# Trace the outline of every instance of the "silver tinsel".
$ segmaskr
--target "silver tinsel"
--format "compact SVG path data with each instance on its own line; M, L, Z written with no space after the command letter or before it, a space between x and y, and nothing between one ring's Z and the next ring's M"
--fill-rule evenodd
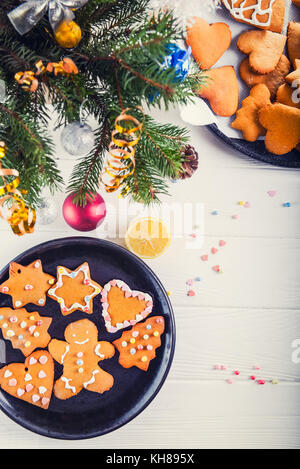
M39 205L36 211L37 215L37 222L41 225L47 225L52 223L56 220L58 213L58 211L57 206L52 197L42 197L40 200Z

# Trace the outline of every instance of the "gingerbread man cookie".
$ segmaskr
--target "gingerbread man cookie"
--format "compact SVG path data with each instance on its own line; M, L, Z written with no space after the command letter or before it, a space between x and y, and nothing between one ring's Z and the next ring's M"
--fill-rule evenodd
M129 368L135 366L144 371L148 370L150 363L156 356L156 349L161 346L161 340L160 338L164 331L165 325L163 317L158 316L156 317L151 317L144 322L134 326L131 330L123 332L121 338L113 342L120 354L119 359L119 364L125 368Z
M89 314L93 314L93 298L101 292L102 288L100 285L91 279L89 266L87 262L85 262L73 271L65 267L61 266L57 266L57 275L58 281L48 292L49 297L57 301L60 304L62 315L68 315L77 310L79 310Z
M28 312L23 308L18 310L14 310L10 308L0 308L0 327L4 339L10 340L14 349L20 349L23 354L27 357L29 355L37 348L43 348L47 346L51 338L48 332L48 329L53 319L49 317L42 317L36 312Z
M0 387L8 393L13 396L43 409L48 409L52 393L54 378L54 363L52 358L48 352L43 350L38 350L33 353L26 359L24 363L12 363L0 369Z
M65 336L66 342L54 339L50 343L48 348L53 358L63 366L63 375L55 382L54 393L57 398L64 400L68 399L76 395L83 389L95 392L101 394L110 389L114 383L114 377L97 366L99 361L113 357L115 352L114 346L108 342L104 341L98 342L98 330L94 323L86 319L70 323L65 330Z
M19 308L24 307L27 303L32 303L39 306L44 306L46 302L46 293L56 279L52 276L43 272L41 260L38 259L27 266L23 266L15 262L11 262L9 268L9 279L0 285L0 292L12 296L13 308Z
M251 89L250 94L247 98L242 101L242 107L237 111L236 118L232 123L232 127L236 129L241 130L243 134L243 138L248 141L253 142L257 140L261 136L265 135L266 131L259 121L259 110L268 104L271 104L270 97L270 92L266 85L262 84L258 84Z

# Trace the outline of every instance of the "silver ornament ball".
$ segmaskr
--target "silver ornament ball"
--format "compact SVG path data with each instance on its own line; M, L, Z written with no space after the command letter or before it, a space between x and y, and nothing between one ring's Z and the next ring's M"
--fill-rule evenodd
M58 213L57 205L51 197L42 197L40 200L39 204L36 211L37 215L37 222L41 225L47 225L52 223L56 220Z
M84 155L91 151L94 146L95 140L94 133L92 129L88 124L77 121L66 126L63 130L61 134L61 143L65 151L72 155L77 156Z

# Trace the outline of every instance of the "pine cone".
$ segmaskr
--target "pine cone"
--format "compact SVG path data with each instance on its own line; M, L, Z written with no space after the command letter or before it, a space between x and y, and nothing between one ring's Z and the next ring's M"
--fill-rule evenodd
M199 158L199 156L197 152L193 146L189 145L188 145L182 148L182 165L179 174L180 179L183 179L190 178L198 168Z

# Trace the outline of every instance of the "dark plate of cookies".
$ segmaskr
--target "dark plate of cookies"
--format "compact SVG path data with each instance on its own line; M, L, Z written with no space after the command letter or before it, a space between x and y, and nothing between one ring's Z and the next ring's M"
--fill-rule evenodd
M300 166L300 0L221 0L217 9L211 18L195 17L193 21L187 28L186 42L192 49L193 56L206 78L206 84L197 90L198 96L205 100L216 119L216 123L208 126L210 130L227 144L247 155L258 160L278 166L296 168Z
M57 239L37 246L21 254L0 272L0 409L19 424L32 431L48 437L63 439L83 439L103 435L123 426L143 411L158 393L168 374L172 362L175 345L175 323L172 309L168 296L159 280L147 265L133 254L120 246L107 241L83 237Z

